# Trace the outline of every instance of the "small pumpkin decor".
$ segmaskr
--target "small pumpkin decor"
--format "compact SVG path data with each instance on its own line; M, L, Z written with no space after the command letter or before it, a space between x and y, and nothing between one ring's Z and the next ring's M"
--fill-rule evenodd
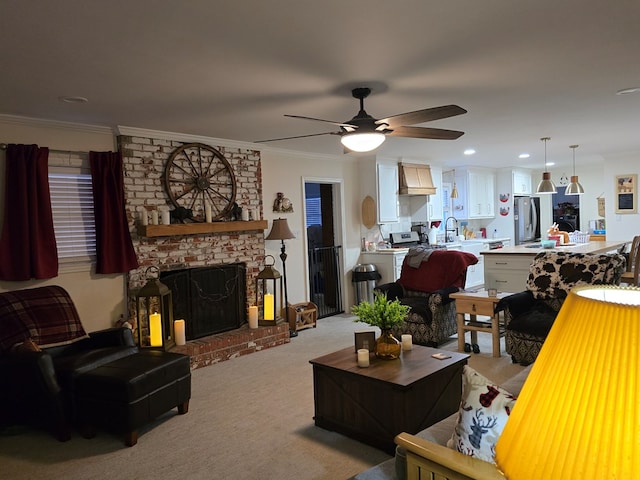
M406 317L410 310L409 306L401 304L399 300L389 300L385 294L380 292L374 292L374 303L363 301L359 304L352 307L352 313L358 317L357 321L363 322L381 329L381 335L376 341L375 351L376 357L383 359L395 359L399 358L401 350L401 343L391 334L391 328L404 323Z

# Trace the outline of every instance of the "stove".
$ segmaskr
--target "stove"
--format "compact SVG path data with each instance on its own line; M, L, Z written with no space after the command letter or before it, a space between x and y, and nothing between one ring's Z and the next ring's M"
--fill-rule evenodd
M429 243L421 243L419 233L415 231L410 231L406 232L396 232L390 233L390 242L392 248L409 248L415 246L421 246L419 245L429 246ZM432 245L431 248L435 249L442 248L446 248L446 245Z
M406 232L396 232L390 233L390 242L392 248L408 248L414 246L420 245L419 236L418 232L412 231Z

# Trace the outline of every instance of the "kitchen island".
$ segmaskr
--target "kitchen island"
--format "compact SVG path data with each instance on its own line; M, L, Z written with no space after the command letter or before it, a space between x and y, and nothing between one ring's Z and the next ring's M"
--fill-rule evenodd
M515 293L525 290L530 266L536 254L546 250L538 246L534 248L530 245L519 245L493 250L486 250L481 252L484 257L485 289L494 288L501 292L508 292ZM629 242L601 241L592 241L587 243L566 245L556 247L550 250L589 254L613 252Z

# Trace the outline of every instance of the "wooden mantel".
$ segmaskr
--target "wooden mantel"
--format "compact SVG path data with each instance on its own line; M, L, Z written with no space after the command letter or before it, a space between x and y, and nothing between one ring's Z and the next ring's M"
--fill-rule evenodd
M223 222L201 223L175 224L165 225L137 225L137 232L139 236L148 237L159 237L200 234L233 232L257 230L265 230L268 225L267 220L256 220L254 221L237 221Z

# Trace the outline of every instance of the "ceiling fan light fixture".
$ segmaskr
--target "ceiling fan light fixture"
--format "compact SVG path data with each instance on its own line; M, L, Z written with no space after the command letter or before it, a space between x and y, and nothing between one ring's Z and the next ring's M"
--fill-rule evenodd
M557 193L556 187L554 183L551 179L551 173L546 170L547 166L547 159L546 144L550 137L544 137L540 140L544 142L545 148L544 158L545 170L543 173L542 179L538 185L535 193L542 194L550 194Z
M383 133L375 132L353 132L351 133L347 133L341 136L341 143L347 148L352 151L359 152L367 152L377 149L385 140L385 136Z
M565 190L565 195L577 195L584 194L584 190L582 186L578 181L578 177L575 172L575 150L579 145L571 145L570 147L573 151L573 174L570 182L567 186Z

